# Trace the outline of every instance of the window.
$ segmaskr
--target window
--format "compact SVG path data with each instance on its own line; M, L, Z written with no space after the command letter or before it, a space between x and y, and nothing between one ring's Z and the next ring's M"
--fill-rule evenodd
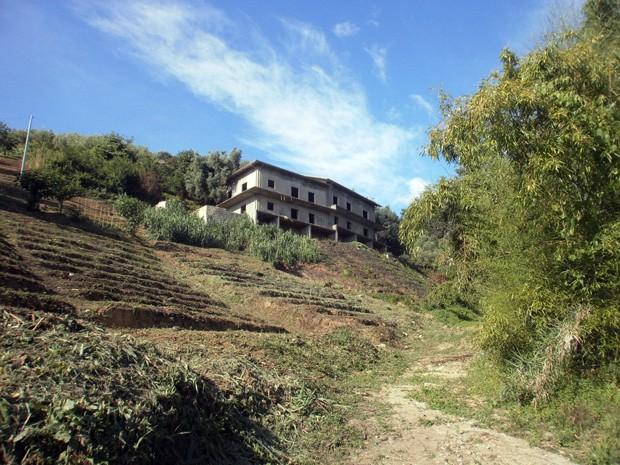
M308 201L314 203L315 197L313 192L308 192Z
M273 202L268 202L267 204L267 208L269 211L273 211L274 210L274 206Z
M351 230L351 222L347 222L347 230Z
M309 213L309 223L314 224L315 222L315 215L313 213Z
M275 181L271 179L268 179L267 185L268 183L268 188L275 188Z
M298 210L293 208L291 210L291 218L293 219L297 219L298 217Z
M338 225L339 220L338 216L334 216L333 224L336 225Z
M246 205L242 205L240 208L240 213L245 213L246 211Z
M368 212L365 210L363 210L363 217L364 219L368 219Z
M337 196L333 196L333 200L332 205L337 205L338 203L338 198Z
M299 194L299 189L296 187L291 187L291 196L295 198L298 198Z
M245 183L243 183L241 187L241 189L242 191L246 191L247 189L247 182Z
M346 209L349 211L351 211L351 203L347 202L346 205Z
M369 229L365 228L363 230L363 235L366 237L368 237L368 230Z

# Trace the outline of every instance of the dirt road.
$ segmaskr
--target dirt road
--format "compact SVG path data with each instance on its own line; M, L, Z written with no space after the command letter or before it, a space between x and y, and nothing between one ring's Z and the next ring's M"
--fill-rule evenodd
M434 347L431 339L426 354L414 361L410 369L402 378L402 383L384 387L376 396L378 400L388 404L392 411L386 431L368 440L365 449L353 457L350 463L357 465L444 465L448 464L461 465L489 464L496 465L568 465L575 463L562 455L529 445L527 441L496 431L477 426L475 421L452 416L430 408L424 403L415 400L411 393L420 388L419 382L408 381L426 376L430 379L442 379L451 383L459 383L471 354L463 352L463 347L444 343Z

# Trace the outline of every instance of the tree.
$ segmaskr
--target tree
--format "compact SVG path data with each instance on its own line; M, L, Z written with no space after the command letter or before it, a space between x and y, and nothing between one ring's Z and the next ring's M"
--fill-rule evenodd
M53 198L57 200L59 204L59 212L62 213L63 209L64 201L72 197L79 195L82 191L80 180L76 173L62 171L55 168L45 168L42 172L47 184L43 192L43 196Z
M10 151L17 146L17 141L12 130L3 122L0 122L0 149L5 153Z
M390 207L386 206L376 210L376 222L384 228L383 231L378 232L378 238L385 243L387 250L395 256L399 256L403 254L405 250L400 241L398 234L400 222L398 215L391 210Z
M208 196L208 189L207 185L208 169L206 160L198 155L193 157L184 175L185 187L188 197L202 203L206 203Z
M235 148L227 154L224 152L210 152L206 159L208 169L207 186L207 203L215 205L223 201L227 198L228 188L228 179L231 174L240 167L241 151Z
M30 210L36 210L40 201L44 196L48 185L46 176L40 171L27 171L22 173L19 179L20 184L26 191L27 189L29 195L27 203L27 208Z
M585 6L585 27L554 36L547 44L520 58L506 49L500 56L504 70L492 74L471 97L442 100L443 122L430 132L429 155L458 164L458 175L452 180L442 181L413 202L404 215L400 235L409 250L415 249L417 240L428 235L442 238L444 270L454 290L470 295L485 315L480 340L483 347L515 367L517 359L527 366L528 377L542 372L543 353L557 353L547 347L558 338L559 327L579 327L577 345L572 350L571 367L587 370L617 359L620 353L620 281L617 274L620 267L620 108L619 86L620 62L616 45L620 37L620 8L614 0L589 0Z

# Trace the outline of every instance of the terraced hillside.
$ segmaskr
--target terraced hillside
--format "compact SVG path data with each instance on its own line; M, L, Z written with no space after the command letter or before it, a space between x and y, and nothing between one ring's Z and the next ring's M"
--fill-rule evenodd
M376 287L365 287L346 271L365 253L387 292L416 296L422 277L414 272L408 275L409 291L395 271L410 273L403 266L373 251L359 250L355 244L342 244L326 262L330 272L322 273L320 267L302 268L298 274L286 273L244 254L129 238L121 232L101 227L83 218L74 220L48 209L47 213L26 211L25 193L15 185L9 164L3 164L0 185L0 335L4 349L0 359L4 377L0 387L0 463L19 463L30 455L36 463L51 463L69 457L69 463L82 463L84 458L120 464L118 457L131 457L131 463L152 463L155 456L165 457L160 463L314 463L344 452L342 445L360 438L356 429L348 424L352 400L344 397L343 386L353 374L371 368L382 360L380 351L397 342L402 322L410 323L409 309L396 307L376 297ZM195 431L197 418L210 423L204 437L189 437L183 450L162 446L157 442L173 435L177 423ZM117 429L121 423L147 436L134 438ZM100 429L97 438L85 435L93 423Z
M253 321L226 308L224 304L205 293L194 290L188 284L178 280L165 270L159 258L147 247L137 242L82 229L77 225L49 221L42 216L27 216L19 213L5 212L0 227L5 267L10 267L0 275L8 287L13 287L26 301L42 293L57 300L73 304L79 311L80 316L98 321L108 326L133 327L174 326L210 329L278 330L258 321ZM19 282L13 280L13 273L19 271Z

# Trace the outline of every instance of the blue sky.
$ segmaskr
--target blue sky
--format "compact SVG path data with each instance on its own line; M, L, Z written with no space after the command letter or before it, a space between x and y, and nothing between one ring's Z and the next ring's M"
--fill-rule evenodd
M246 160L261 159L311 175L330 177L398 211L428 184L453 172L450 166L421 156L428 129L438 122L437 94L442 89L454 96L473 93L481 79L499 67L498 54L506 45L522 53L531 48L546 26L550 8L557 8L558 0L382 1L277 1L223 0L117 1L3 0L0 10L0 40L3 45L3 64L0 74L0 119L13 127L25 127L29 113L35 114L34 126L60 132L90 134L118 132L155 151L164 150L172 153L191 148L203 152L240 147Z

